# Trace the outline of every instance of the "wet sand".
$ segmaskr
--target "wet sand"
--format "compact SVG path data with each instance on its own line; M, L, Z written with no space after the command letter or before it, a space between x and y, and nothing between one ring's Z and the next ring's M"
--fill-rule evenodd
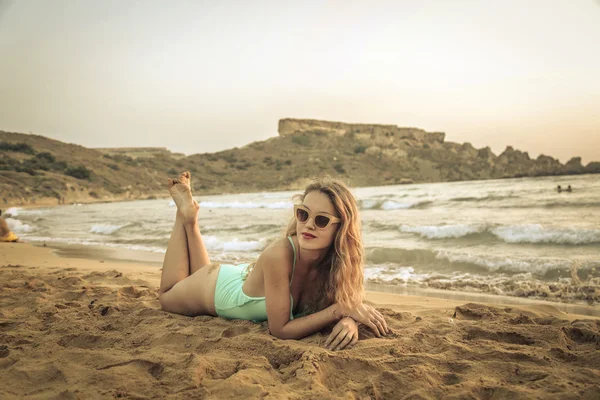
M385 314L393 333L384 338L376 338L361 327L361 339L353 349L334 352L323 349L327 330L297 341L283 341L269 335L266 325L203 316L190 318L161 311L156 297L161 270L154 264L102 260L103 256L80 258L59 256L53 250L24 243L4 244L0 245L0 398L50 398L73 399L110 398L269 398L273 399L370 398L392 399L407 398L600 398L600 319L561 311L554 303L493 304L438 297L369 292L366 298Z

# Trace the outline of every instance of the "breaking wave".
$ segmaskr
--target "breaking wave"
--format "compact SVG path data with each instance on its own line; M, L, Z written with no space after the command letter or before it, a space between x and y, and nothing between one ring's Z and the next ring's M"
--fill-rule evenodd
M488 239L492 237L508 243L550 244L567 245L581 245L600 244L600 229L560 228L546 228L539 224L530 224L499 226L493 227L486 225L455 224L453 225L425 225L415 226L401 225L399 230L404 233L410 233L417 234L423 238L435 240L439 239L458 238L463 238L468 236L474 238Z

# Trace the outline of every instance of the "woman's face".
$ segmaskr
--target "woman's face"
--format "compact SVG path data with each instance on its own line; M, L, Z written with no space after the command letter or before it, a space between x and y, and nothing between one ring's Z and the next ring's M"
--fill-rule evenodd
M297 220L297 235L300 246L304 249L311 250L327 249L333 242L338 229L341 223L332 223L324 229L320 229L315 226L314 216L318 213L324 213L339 218L332 203L327 195L319 191L312 191L306 195L302 204L304 206L310 210L309 218L304 223Z

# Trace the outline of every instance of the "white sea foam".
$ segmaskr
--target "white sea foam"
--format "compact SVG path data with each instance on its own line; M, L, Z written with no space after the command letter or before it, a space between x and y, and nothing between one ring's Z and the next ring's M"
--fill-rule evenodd
M16 207L11 207L4 211L3 215L8 216L15 217L19 215L19 212L23 210L23 209Z
M456 224L454 225L438 225L412 226L402 225L400 229L402 232L409 233L416 233L423 237L430 239L434 239L457 238L485 231L485 227L481 226L476 226L464 224Z
M205 201L200 202L200 206L204 208L218 208L241 209L255 209L259 208L280 209L293 208L293 203L286 201L270 203L243 202L223 202Z
M406 209L413 207L416 203L402 203L390 200L386 200L388 201L384 201L381 205L381 209L384 210Z
M18 219L10 218L6 218L5 220L10 230L16 233L28 233L33 231L34 229L31 225L27 224L25 224L19 220Z
M293 208L294 204L288 201L282 201L280 202L267 204L265 207L265 208L274 209L289 209Z
M368 200L362 200L360 201L360 205L362 209L371 209L375 207L378 203L378 201L376 200L366 199Z
M382 283L388 283L393 282L397 283L402 282L416 281L421 279L421 276L415 273L414 267L393 267L385 265L381 266L375 266L370 266L364 270L364 275L366 280Z
M290 198L291 196L290 194L286 193L264 193L263 196L263 198L268 199L273 199Z
M90 229L90 233L93 233L105 235L112 235L112 234L129 225L130 224L125 224L121 225L93 225Z
M458 263L473 264L484 268L490 271L496 271L500 270L516 272L526 272L539 274L543 274L550 270L568 267L564 259L552 258L513 258L498 256L453 252L440 250L436 252L436 258L449 261L452 263Z
M579 245L583 244L600 243L600 230L590 229L561 228L547 229L538 224L525 224L521 225L516 225L496 227L491 230L494 235L506 242L511 243L550 243Z
M432 202L430 200L426 200L407 202L399 202L395 200L385 200L365 199L360 201L360 208L364 210L372 209L385 210L393 210L404 209L417 208L421 206L424 206Z
M600 243L600 230L594 229L560 228L546 228L538 224L528 224L491 227L485 225L455 224L450 225L419 225L415 226L403 225L400 226L400 231L406 233L412 233L417 234L424 238L431 239L436 239L459 238L475 234L492 234L497 238L507 243L539 243L573 245L580 245Z
M237 239L229 240L224 241L215 236L209 235L203 236L204 242L208 250L215 251L222 251L226 252L230 251L235 252L241 252L256 251L260 250L264 247L266 243L264 240L254 241L241 241Z

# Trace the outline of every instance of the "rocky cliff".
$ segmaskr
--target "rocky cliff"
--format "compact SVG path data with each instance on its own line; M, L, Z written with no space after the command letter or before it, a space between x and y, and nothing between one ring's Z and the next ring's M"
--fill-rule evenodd
M398 179L398 173L385 172L386 176L397 175L390 179L395 182L411 180L418 182L505 178L531 176L564 175L569 174L600 173L600 163L592 162L585 166L581 165L581 158L575 157L563 165L558 160L546 155L541 155L535 160L530 158L527 152L516 150L510 145L498 156L493 153L489 147L477 149L469 143L459 144L445 141L445 134L441 132L429 132L416 128L404 128L392 125L357 124L301 119L281 119L279 123L279 135L283 137L293 136L300 137L307 135L326 135L332 140L342 137L350 137L356 144L355 153L364 153L369 156L376 157L383 163L403 169L402 174L406 175Z
M94 148L91 150L95 150L107 155L112 156L125 156L129 157L133 159L139 158L159 156L166 156L178 159L184 158L186 154L180 153L173 153L169 151L166 147L141 147L139 148Z
M184 170L192 171L195 194L207 194L296 189L301 189L312 178L327 175L341 178L353 186L371 186L418 182L430 182L591 173L600 173L600 162L592 162L584 166L579 158L574 158L564 164L545 154L532 160L527 153L509 147L497 156L488 147L477 149L470 144L446 142L444 133L386 125L351 124L312 120L284 119L279 122L279 136L245 146L214 153L197 154L185 157L162 148L90 149L39 136L0 131L0 207L27 204L51 204L142 199L167 196L166 178Z

